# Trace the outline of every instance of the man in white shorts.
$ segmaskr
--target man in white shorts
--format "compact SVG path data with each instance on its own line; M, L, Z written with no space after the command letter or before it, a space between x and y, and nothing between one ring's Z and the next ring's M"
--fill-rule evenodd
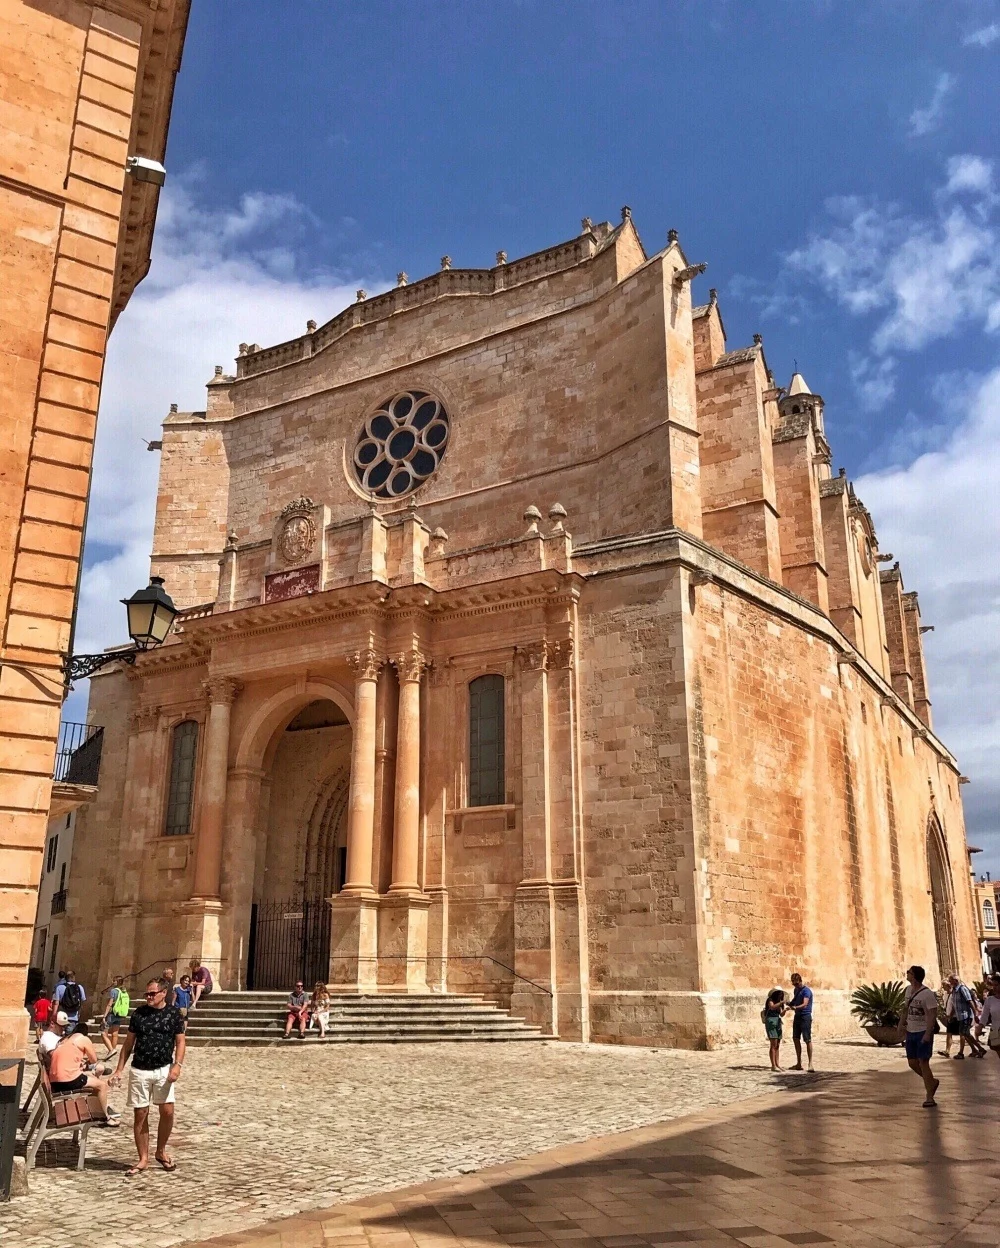
M173 1171L177 1165L165 1149L174 1124L175 1084L180 1075L186 1049L185 1023L180 1011L166 1004L166 986L161 980L152 980L146 985L145 1002L132 1013L128 1033L119 1055L117 1068L109 1083L117 1087L128 1058L132 1056L132 1066L129 1077L127 1106L134 1110L134 1135L139 1161L127 1172L130 1179L142 1173L149 1167L149 1106L156 1104L159 1112L155 1159L164 1170Z

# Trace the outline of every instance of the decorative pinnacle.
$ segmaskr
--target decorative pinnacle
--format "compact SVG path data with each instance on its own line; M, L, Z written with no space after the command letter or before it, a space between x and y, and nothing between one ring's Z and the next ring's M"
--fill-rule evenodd
M709 304L713 306L718 304L718 290L715 288L710 288L709 293Z
M553 533L561 533L565 531L563 523L567 516L567 512L565 508L557 502L550 507L548 514L550 520L554 521Z
M496 265L505 265L507 262L507 252L504 250L498 250L496 253Z
M214 377L221 377L223 373L223 365L214 365Z
M627 204L621 207L621 219L623 223L631 218L631 209Z
M356 293L356 301L359 302L365 301L367 298L367 292L363 289L358 289Z
M408 285L408 274L404 271L399 271L397 274L397 287L402 287Z
M673 228L668 230L668 245L678 243L679 236L677 230Z
M245 342L241 342L239 346L238 354L242 356L248 353L248 344Z
M523 514L523 519L528 522L528 527L527 534L530 535L539 533L538 523L541 519L541 513L536 506L530 505Z
M593 220L588 216L581 219L581 233L587 233L593 230Z
M169 409L171 413L178 413L178 405L175 401L175 403L171 403Z
M452 266L452 260L449 254L441 257L441 270L449 270Z
M314 333L317 328L317 324L315 320L311 319L307 320L306 327L308 333Z
M761 333L753 333L753 341L756 346L761 346L763 341Z

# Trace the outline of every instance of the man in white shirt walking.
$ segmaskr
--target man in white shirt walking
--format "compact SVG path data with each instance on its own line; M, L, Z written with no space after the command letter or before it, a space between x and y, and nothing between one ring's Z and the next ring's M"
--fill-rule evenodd
M988 1028L988 1044L991 1050L1000 1058L1000 977L995 976L991 979L989 992L985 1000L976 1028L977 1038L982 1035L983 1030Z
M932 990L924 985L925 969L915 964L905 972L910 986L907 991L905 1015L900 1024L900 1039L904 1039L906 1056L910 1068L922 1078L925 1089L924 1108L930 1108L936 1106L935 1095L940 1081L933 1076L930 1065L938 1012L938 998Z

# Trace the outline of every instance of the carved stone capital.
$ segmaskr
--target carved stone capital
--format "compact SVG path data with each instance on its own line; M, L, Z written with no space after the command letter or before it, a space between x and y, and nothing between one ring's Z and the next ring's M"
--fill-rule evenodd
M376 681L385 661L381 654L372 648L367 648L348 655L346 661L358 680Z
M152 730L157 727L159 716L159 708L151 707L139 707L130 713L128 722L129 732L134 733Z
M416 648L412 648L399 654L392 659L393 665L396 669L400 683L419 681L425 669L430 666L430 660L428 656Z
M558 641L548 643L548 664L550 669L567 669L571 667L573 662L574 642L572 638L566 638Z
M211 677L202 682L202 688L210 704L231 706L243 686L240 682L230 677Z
M523 668L536 671L546 671L549 664L549 645L543 638L517 647L517 659Z

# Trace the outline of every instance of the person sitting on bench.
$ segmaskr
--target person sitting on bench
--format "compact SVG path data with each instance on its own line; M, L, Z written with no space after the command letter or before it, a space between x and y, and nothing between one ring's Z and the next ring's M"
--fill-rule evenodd
M48 1073L51 1089L54 1095L87 1091L96 1095L101 1111L111 1121L117 1116L108 1112L108 1082L85 1068L97 1064L97 1053L88 1036L83 1031L75 1031L62 1039L51 1052L48 1063Z

